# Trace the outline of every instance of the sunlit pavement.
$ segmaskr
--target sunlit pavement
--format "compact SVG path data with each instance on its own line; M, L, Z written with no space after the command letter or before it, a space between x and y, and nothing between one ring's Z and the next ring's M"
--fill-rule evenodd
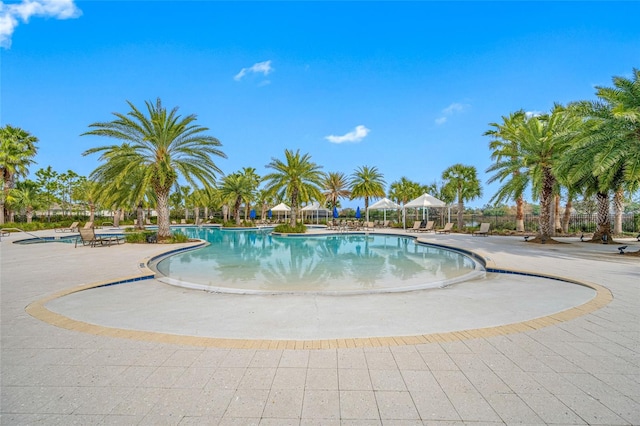
M406 344L402 339L381 339L374 345L355 347L354 340L343 339L332 349L261 349L247 340L246 349L230 349L235 345L198 346L140 339L112 337L112 333L96 334L89 323L87 332L56 326L30 316L24 309L56 293L85 284L140 275L140 261L164 250L165 246L128 244L93 248L57 243L24 246L11 243L24 235L3 236L0 244L1 270L1 424L251 424L272 425L481 424L640 424L640 258L620 255L615 245L581 243L576 239L561 239L567 244L545 245L525 243L522 237L473 237L469 235L438 235L419 234L428 241L464 248L486 257L498 268L524 270L576 279L605 287L613 297L610 303L581 316L526 331L484 336L441 333L429 343ZM112 320L125 324L131 300L122 300L122 310L118 312L117 299L105 292ZM94 315L99 304L82 311L83 297L94 298L91 290L75 295L73 301L81 306L63 306L79 315L75 323L86 321L83 315ZM176 328L184 319L164 305L157 321ZM152 297L133 301L143 310L154 310ZM640 243L632 239L624 241L630 251L640 250ZM210 316L206 306L198 305L204 323ZM487 313L502 309L486 299ZM448 307L453 322L459 312L455 306ZM152 279L146 283L159 288L165 285ZM43 306L60 304L64 297ZM214 334L217 324L206 325ZM37 234L61 236L50 231ZM416 324L405 324L413 332Z

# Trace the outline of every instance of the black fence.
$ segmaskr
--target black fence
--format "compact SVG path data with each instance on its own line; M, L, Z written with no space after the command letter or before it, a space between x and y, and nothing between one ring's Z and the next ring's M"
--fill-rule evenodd
M499 230L516 230L516 216L467 215L463 216L466 227L476 227L483 222L488 222L492 224L492 229ZM590 233L595 232L597 225L597 214L571 214L569 222L568 233L574 233L585 232ZM622 215L622 231L632 233L640 231L640 213L626 213ZM525 231L530 232L536 232L539 227L539 215L526 214L524 218L524 223ZM615 219L614 215L610 215L610 222L612 231L614 228L614 223ZM457 218L453 215L451 219L455 224Z

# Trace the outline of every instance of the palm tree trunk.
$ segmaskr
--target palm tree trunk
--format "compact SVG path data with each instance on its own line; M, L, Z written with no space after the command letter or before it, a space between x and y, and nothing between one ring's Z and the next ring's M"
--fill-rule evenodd
M559 232L562 232L561 219L561 217L559 213L560 207L560 195L556 194L554 198L553 220L554 226L554 235Z
M516 200L516 231L519 232L524 232L524 201L522 196L518 196Z
M234 207L234 214L237 227L241 225L241 221L240 210L242 202L242 198L241 197L237 197Z
M121 216L122 210L120 209L116 209L114 213L113 219L114 227L119 227L119 224Z
M569 193L568 197L563 216L562 223L562 231L565 235L569 233L569 225L571 216L572 204L572 195L570 194Z
M33 213L33 207L29 206L28 206L26 210L26 219L27 223L32 223Z
M157 209L158 235L158 239L167 239L171 237L170 224L169 197L169 190L164 191L156 191L157 201Z
M458 191L458 199L457 203L458 207L457 216L457 225L459 230L461 230L464 228L463 225L463 221L464 205L461 193L461 191Z
M225 204L222 206L223 222L227 222L229 219L229 209L228 205Z
M609 197L608 193L597 192L597 204L598 208L597 215L597 228L590 242L598 243L607 242L611 242L611 228L609 216Z
M551 172L550 168L543 168L543 184L540 196L541 209L539 223L539 241L547 241L552 235L551 228L551 213L553 193L553 188L555 180Z
M137 207L136 212L137 222L136 229L143 230L144 230L144 212L142 203L139 203Z
M622 224L622 219L624 207L624 195L622 189L618 189L614 195L614 226L613 235L619 235L623 233Z
M298 191L299 190L295 189L292 191L291 200L291 211L290 226L295 228L297 220L298 200Z
M92 203L90 203L90 214L89 221L94 221L95 213L95 205Z

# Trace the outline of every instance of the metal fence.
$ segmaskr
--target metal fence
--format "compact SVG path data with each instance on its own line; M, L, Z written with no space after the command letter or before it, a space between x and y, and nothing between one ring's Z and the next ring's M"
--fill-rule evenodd
M492 229L501 230L516 230L516 219L515 215L497 216L472 214L463 216L466 227L476 227L483 222L488 222L492 224ZM597 214L571 214L569 222L569 233L588 232L588 233L595 232L597 225ZM622 231L632 233L640 231L640 213L625 213L622 217ZM530 232L537 232L539 225L539 215L526 214L524 218L524 223L525 231ZM610 215L609 221L613 230L615 218L614 215ZM451 218L455 223L455 216Z

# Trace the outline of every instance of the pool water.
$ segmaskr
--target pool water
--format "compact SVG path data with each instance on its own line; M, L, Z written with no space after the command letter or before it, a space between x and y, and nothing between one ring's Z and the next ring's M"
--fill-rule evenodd
M173 255L160 260L151 266L164 276L161 280L167 283L212 291L243 293L289 293L304 292L349 294L356 293L402 291L433 287L441 287L456 282L484 276L484 268L467 256L457 252L415 243L412 238L392 235L353 234L301 236L279 236L263 230L239 231L199 228L181 228L180 231L193 238L200 238L211 243L206 247Z

